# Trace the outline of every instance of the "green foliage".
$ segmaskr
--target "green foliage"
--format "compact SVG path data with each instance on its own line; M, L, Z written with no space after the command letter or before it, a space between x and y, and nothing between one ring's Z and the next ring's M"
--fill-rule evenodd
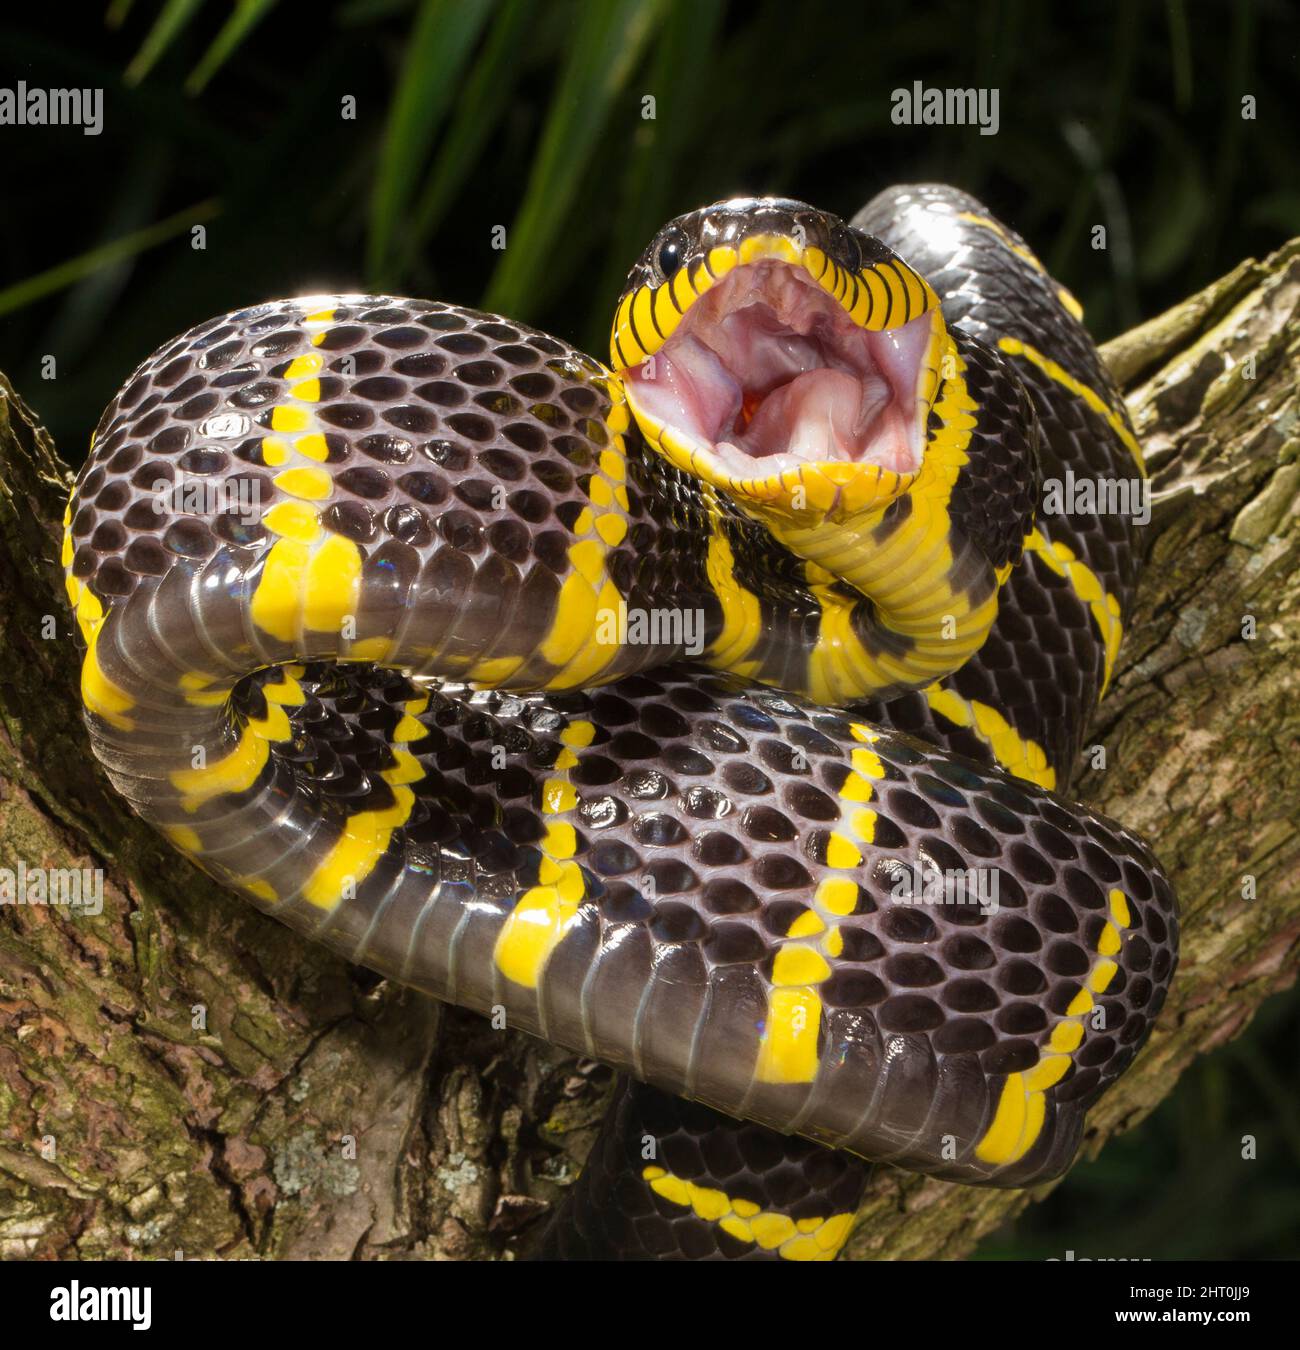
M34 11L6 15L5 49L32 84L101 86L105 91L105 134L84 138L75 129L6 131L7 179L26 204L7 218L0 300L10 312L0 357L29 388L45 353L60 356L60 381L38 401L63 444L77 443L130 364L176 330L231 305L297 289L376 288L484 304L553 329L603 356L611 307L629 263L669 215L738 190L798 195L848 214L888 181L943 178L973 191L1019 228L1083 302L1099 337L1127 326L1300 229L1300 169L1291 144L1294 77L1272 6L1159 0L1058 9L1011 0L846 6L834 0L471 0L351 0L333 7L278 5L272 0L111 0L101 28ZM1001 128L987 138L971 127L894 125L890 94L919 80L929 87L996 87ZM188 249L185 212L213 214L206 253ZM1241 116L1245 95L1257 100L1254 119Z
M490 0L422 0L406 46L401 76L395 89L388 116L385 137L370 196L368 268L375 290L384 290L393 284L391 260L393 228L403 219L430 146L455 96L468 57L493 9Z

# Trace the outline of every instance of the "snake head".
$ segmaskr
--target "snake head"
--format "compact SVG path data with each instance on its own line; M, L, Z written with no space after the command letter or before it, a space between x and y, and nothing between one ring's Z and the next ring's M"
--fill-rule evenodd
M623 378L633 413L651 445L680 468L721 490L752 513L844 519L864 510L881 509L907 491L924 464L928 422L949 340L936 295L926 281L881 242L804 203L783 198L734 198L678 217L659 232L633 269L616 310L611 339L612 363Z
M924 687L959 668L983 644L998 613L998 593L1019 555L1037 501L1037 424L1027 393L1000 354L958 330L949 333L932 286L884 243L823 211L785 198L737 198L681 216L661 230L631 272L612 325L612 362L641 431L653 450L730 502L798 561L819 619L806 691L827 703Z

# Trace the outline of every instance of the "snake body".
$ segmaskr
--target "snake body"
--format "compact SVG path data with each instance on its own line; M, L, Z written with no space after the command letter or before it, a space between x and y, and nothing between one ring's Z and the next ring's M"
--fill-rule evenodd
M564 1256L833 1257L846 1238L870 1158L973 1184L1026 1185L1069 1166L1090 1104L1132 1061L1160 1008L1177 960L1177 906L1145 842L1064 796L1090 715L1110 676L1139 563L1131 516L1098 510L1051 516L1039 508L1048 479L1140 475L1138 443L1073 305L1016 235L952 188L884 192L852 224L785 199L738 199L677 219L646 249L616 307L610 369L548 334L448 304L365 295L275 301L215 318L166 345L136 371L104 414L69 506L63 562L84 648L82 686L91 743L118 791L179 848L263 909L361 964L630 1074L547 1247ZM926 877L992 885L994 904L922 894Z

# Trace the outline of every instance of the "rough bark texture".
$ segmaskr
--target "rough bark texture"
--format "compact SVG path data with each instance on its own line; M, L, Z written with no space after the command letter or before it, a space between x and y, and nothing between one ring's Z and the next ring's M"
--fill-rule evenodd
M9 1257L222 1256L461 1259L526 1253L544 1210L576 1174L607 1100L606 1071L369 977L312 947L223 892L126 813L93 765L81 726L74 654L56 555L68 472L30 412L0 375L0 867L103 867L104 910L94 917L30 905L0 907L0 1253ZM1086 1154L1139 1120L1170 1090L1192 1059L1240 1032L1262 1000L1294 979L1300 920L1300 652L1300 239L1262 263L1248 261L1213 287L1109 346L1106 356L1127 394L1158 490L1144 587L1096 733L1107 766L1086 776L1079 793L1153 839L1179 890L1185 922L1181 970L1159 1024L1136 1066L1091 1114ZM1034 1193L979 1191L881 1169L848 1252L858 1258L961 1256Z

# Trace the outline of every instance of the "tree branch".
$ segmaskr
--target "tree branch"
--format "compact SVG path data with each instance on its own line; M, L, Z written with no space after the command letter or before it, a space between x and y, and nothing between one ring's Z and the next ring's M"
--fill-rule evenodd
M0 1256L199 1256L476 1258L527 1250L539 1215L577 1172L606 1104L608 1072L357 971L304 942L216 886L127 813L92 761L81 726L75 657L56 553L69 474L32 414L0 375L0 866L103 868L104 911L92 916L53 906L0 906ZM1200 295L1110 344L1104 354L1127 396L1157 489L1146 574L1114 684L1094 734L1108 766L1083 778L1079 794L1153 840L1182 898L1183 963L1160 1021L1136 1065L1090 1114L1086 1154L1146 1116L1194 1058L1239 1033L1263 999L1293 980L1300 923L1300 670L1300 239L1263 262L1248 261ZM848 1251L858 1258L959 1256L1040 1192L979 1191L881 1168Z

